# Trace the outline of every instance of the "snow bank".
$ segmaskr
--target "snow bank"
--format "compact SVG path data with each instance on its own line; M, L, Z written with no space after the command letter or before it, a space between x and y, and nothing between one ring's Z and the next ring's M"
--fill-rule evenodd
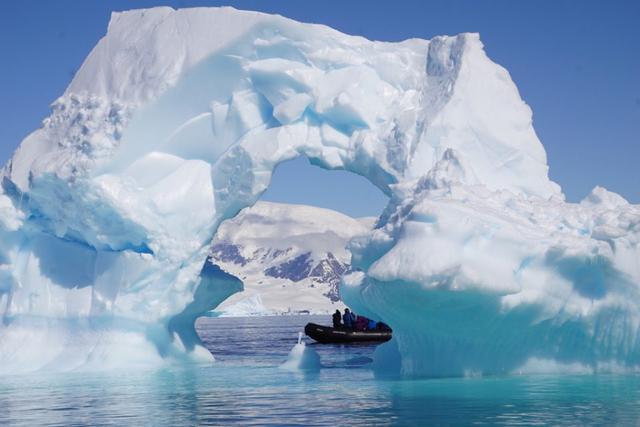
M7 372L18 362L24 369L70 369L53 350L36 354L25 330L43 330L29 321L34 317L62 332L52 341L62 343L76 321L87 322L84 344L74 347L80 361L87 360L94 346L104 345L97 359L107 359L119 340L102 340L122 325L134 337L128 347L130 359L149 358L149 347L161 358L201 358L203 350L193 331L193 320L241 286L240 280L205 263L211 241L220 223L255 202L268 185L278 163L303 155L322 168L349 170L365 177L392 198L372 233L350 244L359 275L348 280L348 302L384 319L394 327L398 366L407 375L457 375L470 370L489 373L509 371L531 358L595 365L602 363L638 366L638 208L599 188L581 205L564 204L559 187L548 179L545 152L531 125L531 113L505 70L487 58L477 33L385 44L345 35L323 26L302 24L280 17L223 8L174 10L166 7L113 14L106 36L99 42L39 130L26 137L3 172L0 221L1 295L0 361ZM29 361L15 357L29 351ZM98 327L94 319L111 319Z

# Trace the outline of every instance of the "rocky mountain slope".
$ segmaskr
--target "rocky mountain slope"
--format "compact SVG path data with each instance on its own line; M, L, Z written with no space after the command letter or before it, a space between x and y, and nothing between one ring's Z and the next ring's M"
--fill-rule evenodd
M354 219L334 211L316 207L265 202L261 202L245 210L235 218L224 223L220 228L212 246L211 259L220 267L243 280L245 287L244 292L234 295L218 309L227 315L259 314L306 311L315 312L327 312L341 306L338 288L341 276L350 269L350 255L346 248L347 243L353 236L365 233L373 224L374 218Z

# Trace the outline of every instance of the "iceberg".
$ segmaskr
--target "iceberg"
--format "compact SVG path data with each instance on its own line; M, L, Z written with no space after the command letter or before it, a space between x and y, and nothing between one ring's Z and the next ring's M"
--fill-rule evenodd
M299 332L298 341L291 350L286 361L279 368L289 371L296 372L310 373L319 371L321 367L321 362L319 354L311 348L307 347L302 338L302 332Z
M432 376L505 373L559 366L584 366L587 370L635 369L640 365L639 288L640 280L640 208L599 187L580 204L566 203L560 187L549 179L546 153L532 126L532 115L506 70L488 59L477 33L387 43L346 35L325 26L299 23L282 17L226 8L175 9L164 7L113 14L108 28L39 129L24 139L0 175L0 373L113 367L181 361L212 361L195 332L194 321L242 288L242 281L210 262L210 244L220 224L255 203L268 186L275 166L302 155L321 168L346 170L363 176L391 198L372 229L350 241L354 272L344 277L340 292L348 305L392 325L395 339L380 349L375 366L392 367L403 376Z

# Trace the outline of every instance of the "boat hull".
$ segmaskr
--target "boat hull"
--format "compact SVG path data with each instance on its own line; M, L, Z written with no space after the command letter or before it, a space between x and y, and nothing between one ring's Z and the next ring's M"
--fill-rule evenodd
M343 344L350 343L364 343L385 342L391 339L393 333L389 330L358 331L334 328L312 323L308 323L305 327L305 334L319 343L339 343Z

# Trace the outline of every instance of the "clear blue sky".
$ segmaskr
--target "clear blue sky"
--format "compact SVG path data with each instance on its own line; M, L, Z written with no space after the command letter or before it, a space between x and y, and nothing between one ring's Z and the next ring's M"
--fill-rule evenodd
M430 38L436 35L478 31L490 57L508 69L526 101L534 110L534 126L547 150L552 178L562 186L569 200L576 201L585 196L593 186L600 184L636 203L640 203L640 37L640 1L399 1L245 1L49 1L15 0L2 2L0 16L0 161L5 162L23 137L38 126L49 113L48 105L61 94L87 54L105 32L111 11L158 5L181 7L222 4L280 14L305 22L323 23L347 33L362 35L371 39L395 41L413 37ZM272 187L264 197L271 200L313 204L338 209L353 215L369 215L379 213L385 198L361 178L342 172L328 172L309 166L302 160L279 166Z

